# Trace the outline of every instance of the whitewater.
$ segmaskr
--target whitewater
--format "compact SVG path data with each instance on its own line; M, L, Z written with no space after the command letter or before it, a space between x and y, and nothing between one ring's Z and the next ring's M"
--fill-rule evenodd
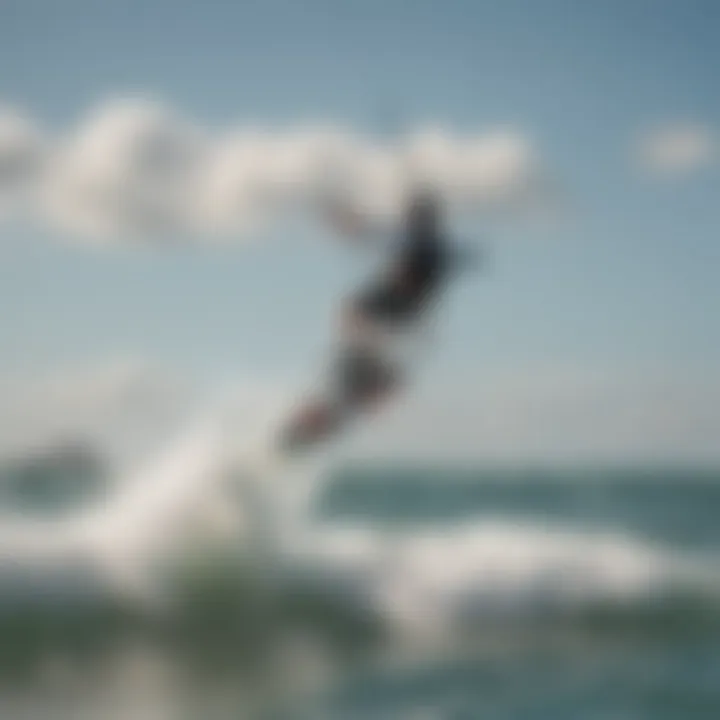
M292 696L302 686L306 698L326 697L350 668L414 667L439 662L445 665L500 645L526 648L539 638L586 637L595 628L636 626L638 618L659 617L652 633L668 625L668 617L718 604L718 575L712 552L677 545L620 524L608 526L526 510L517 513L478 507L476 515L399 523L368 513L317 512L340 460L331 451L297 463L281 463L269 449L271 434L287 405L253 402L240 408L215 405L188 423L188 428L155 454L114 474L101 498L61 517L25 517L5 513L0 531L1 608L33 606L33 622L45 616L66 618L80 607L103 615L93 633L116 634L108 662L117 681L117 665L164 667L158 698L180 694L174 661L184 653L217 662L218 647L230 667L242 656L273 656L260 675ZM31 679L42 680L64 650L39 644L38 657L27 663ZM144 706L148 718L181 716L156 698ZM375 488L392 487L412 498L412 483L376 480ZM218 717L238 717L241 698L233 695ZM437 493L450 493L454 484L439 476L434 482ZM249 718L262 713L251 702L243 711ZM368 718L360 705L342 712ZM78 716L78 705L67 703L68 713ZM174 677L171 693L165 684L167 672Z

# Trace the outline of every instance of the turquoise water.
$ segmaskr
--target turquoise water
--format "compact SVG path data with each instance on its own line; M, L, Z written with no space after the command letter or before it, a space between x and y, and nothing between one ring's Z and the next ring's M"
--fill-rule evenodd
M328 717L369 718L417 717L561 720L591 719L684 720L720 717L720 600L710 587L696 587L653 592L629 608L601 600L597 607L571 607L554 617L526 618L489 628L486 648L481 641L469 658L455 662L447 660L398 672L381 674L350 685ZM479 524L503 518L561 525L628 535L708 562L708 580L720 548L720 474L711 471L655 470L496 471L427 469L368 472L360 469L342 473L324 496L319 510L326 515L379 523L442 524L470 518Z
M332 516L401 523L457 521L464 518L511 517L536 517L548 522L574 521L586 527L625 529L676 547L716 550L720 543L720 471L641 468L630 470L478 470L408 469L378 470L348 469L338 474L319 503L319 512Z
M81 563L38 564L17 555L2 564L0 607L0 717L79 718L83 717L346 719L651 720L686 720L720 718L720 595L716 563L720 546L720 472L673 469L600 470L400 468L349 468L327 476L308 515L307 526L278 556L224 554L162 572L165 599L158 605L114 595ZM21 492L16 482L4 498L6 515L32 512L32 484ZM53 513L45 474L39 486L36 516ZM319 681L294 681L315 663L322 667ZM79 506L78 484L67 479L62 477ZM98 491L96 481L88 484L88 499ZM67 518L69 503L54 503Z

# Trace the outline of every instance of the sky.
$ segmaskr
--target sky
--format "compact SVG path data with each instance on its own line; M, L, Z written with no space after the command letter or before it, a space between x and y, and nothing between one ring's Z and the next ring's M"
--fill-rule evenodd
M487 180L513 188L527 175L540 176L558 192L549 212L457 221L454 231L487 251L486 271L462 278L451 293L419 390L358 442L367 452L515 458L577 458L720 462L720 283L720 182L719 5L713 0L606 0L600 4L560 0L248 1L128 0L120 2L6 0L0 6L0 106L22 121L0 127L0 181L12 171L7 148L29 127L38 135L24 144L50 167L53 212L33 205L28 217L10 215L0 225L0 376L7 387L96 367L143 364L214 390L238 380L301 387L324 364L338 302L377 260L352 251L308 223L285 223L269 232L232 225L226 242L209 241L215 223L228 218L221 194L235 171L231 150L221 150L210 197L214 214L195 215L196 185L186 181L185 164L168 181L171 222L163 235L181 234L184 242L137 242L125 218L112 217L113 241L87 242L87 226L110 221L76 202L81 180L123 165L122 127L156 123L177 142L184 164L202 144L249 126L283 139L298 128L338 126L374 144L429 126L459 140L454 169L470 151L462 137L491 138L480 146L473 180L487 193ZM129 177L120 173L111 190L124 193Z

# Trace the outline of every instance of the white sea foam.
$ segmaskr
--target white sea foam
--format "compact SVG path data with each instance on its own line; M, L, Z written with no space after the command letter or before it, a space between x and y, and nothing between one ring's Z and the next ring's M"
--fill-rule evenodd
M442 632L489 613L532 613L550 608L560 611L587 603L622 602L649 596L674 582L690 565L685 561L640 539L616 533L495 519L401 532L311 519L312 494L321 489L330 459L325 457L301 467L285 467L273 462L266 445L280 406L276 401L273 412L242 412L243 424L216 416L192 423L188 431L141 468L119 479L103 504L62 521L19 521L5 524L0 535L0 569L11 562L14 572L25 567L53 567L52 582L62 582L62 568L82 568L109 592L129 593L140 600L154 596L155 569L165 558L189 551L198 543L241 547L263 532L272 545L278 570L317 584L323 591L344 593L349 603L363 603L401 632Z
M305 538L306 547L296 548L294 561L305 563L316 576L370 602L381 616L391 620L401 630L433 634L481 617L575 608L583 604L631 601L648 597L672 583L684 566L673 554L624 535L492 521L429 531L422 530L381 536L371 529L339 527L319 531Z

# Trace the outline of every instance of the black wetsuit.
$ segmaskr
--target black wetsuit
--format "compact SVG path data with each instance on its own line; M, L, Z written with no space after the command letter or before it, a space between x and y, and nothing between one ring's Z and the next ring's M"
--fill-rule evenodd
M406 234L403 242L392 262L389 274L359 293L353 300L353 309L368 319L382 324L399 326L412 323L421 317L430 303L434 301L457 264L456 254L444 237L434 232L418 228ZM365 349L349 344L334 359L332 375L337 386L327 399L316 406L310 406L311 412L293 420L282 436L281 443L286 452L311 446L335 434L366 402L380 398L403 382L403 369L387 361L371 348Z
M416 232L407 236L394 261L389 275L360 293L355 300L354 308L369 320L392 326L399 326L417 320L436 296L444 283L451 265L449 248L445 240L435 234ZM361 397L397 383L399 379L398 368L389 365L375 354L373 350L350 347L338 357L337 376L347 397Z
M356 301L356 308L368 317L393 324L414 320L434 297L447 276L450 263L448 247L444 239L433 233L416 232L407 236L393 264L392 273L360 294Z

